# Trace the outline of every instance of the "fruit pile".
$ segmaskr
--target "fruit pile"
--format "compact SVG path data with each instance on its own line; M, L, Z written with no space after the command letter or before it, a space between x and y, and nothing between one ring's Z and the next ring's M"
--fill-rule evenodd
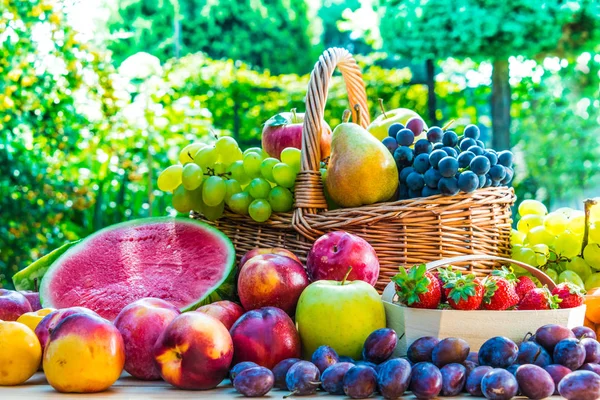
M475 125L469 125L465 127L463 135L459 136L453 131L434 126L426 130L426 138L417 139L425 132L425 124L420 117L412 117L405 124L395 123L388 127L388 136L381 141L393 155L398 169L400 182L398 197L399 200L438 195L452 196L461 192L470 193L479 188L495 187L510 184L514 176L513 163L513 154L508 150L497 152L492 149L486 149L484 144L480 139L480 129Z
M546 286L538 287L534 281L527 276L516 277L514 273L506 268L494 270L491 275L481 279L472 274L465 275L461 272L452 270L452 267L444 268L439 268L434 272L427 271L425 265L419 265L407 269L401 268L399 273L391 279L395 284L398 301L402 304L412 308L470 310L547 310L561 308L573 308L583 305L585 292L575 285L569 282L560 283L551 292Z
M540 202L533 200L524 200L519 206L518 211L520 218L516 228L511 234L512 254L513 259L535 266L543 270L556 282L567 281L587 290L600 286L600 207L589 207L589 217L588 221L583 211L566 208L561 208L549 213L546 207Z

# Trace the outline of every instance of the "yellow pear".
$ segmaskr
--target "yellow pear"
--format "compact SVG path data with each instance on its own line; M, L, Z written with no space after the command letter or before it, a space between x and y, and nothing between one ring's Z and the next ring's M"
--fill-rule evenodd
M329 195L334 202L342 207L356 207L389 200L395 193L399 182L396 164L392 155L386 147L374 136L358 124L343 122L334 129L332 136L331 154L325 182L325 187ZM346 121L350 113L348 110L345 114L344 121Z

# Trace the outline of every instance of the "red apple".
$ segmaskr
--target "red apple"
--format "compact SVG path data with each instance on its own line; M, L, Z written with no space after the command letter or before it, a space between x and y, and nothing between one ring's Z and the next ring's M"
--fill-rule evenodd
M279 159L284 148L292 147L301 149L302 141L302 130L304 119L304 113L296 113L294 108L291 112L284 112L271 117L264 125L262 133L262 148L272 157ZM320 139L321 158L324 159L330 155L331 147L331 129L325 121L322 121L321 140Z
M239 274L237 284L239 297L243 307L248 310L269 306L278 307L293 317L298 300L302 292L310 283L302 264L289 257L273 254L262 254L249 259L243 266Z
M154 348L154 358L159 367L162 378L169 383L178 388L196 390L213 389L227 376L233 355L233 349L232 338L223 324L215 318L202 312L188 312L176 317L160 336Z
M249 311L238 320L230 330L234 348L234 365L246 361L252 361L264 367L271 369L282 360L289 358L300 358L301 354L300 338L293 321L284 311L275 307L265 307L260 309Z
M160 372L153 358L153 348L159 336L166 328L181 312L170 303L161 299L153 298L143 298L132 303L122 309L113 323L123 336L126 357L125 370L134 377L144 380L160 380Z
M376 253L372 246L365 240L355 235L342 231L334 231L321 236L314 244L307 257L307 271L311 281L324 280L331 280L342 281L351 266L352 270L348 277L348 281L362 280L374 286L378 279L380 267Z
M205 313L212 316L216 318L223 323L228 330L232 327L235 322L243 315L245 311L243 307L238 304L227 300L223 300L199 307L196 311Z
M288 250L284 248L256 248L247 252L241 259L239 265L240 270L246 262L250 259L256 256L264 254L277 254L288 257L293 259L299 263L302 263L299 259L295 254Z
M33 311L37 311L41 309L42 308L40 300L39 292L29 291L30 290L27 290L23 291L19 291L22 295L26 297L29 302L31 306Z
M23 314L27 312L31 312L32 308L27 298L20 293L15 291L4 289L0 289L0 320L7 321L15 321Z
M99 316L95 312L83 307L72 307L63 309L56 310L45 316L36 327L35 332L39 340L43 350L45 349L51 333L60 322L71 315L83 313L84 314Z

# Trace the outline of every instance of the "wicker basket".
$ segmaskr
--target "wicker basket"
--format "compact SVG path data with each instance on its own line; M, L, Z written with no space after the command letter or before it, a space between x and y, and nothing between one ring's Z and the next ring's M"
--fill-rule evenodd
M336 67L340 70L345 82L354 120L366 127L370 122L365 89L360 68L346 49L330 48L321 55L312 72L308 88L302 143L302 169L296 180L294 213L275 214L265 223L256 223L249 218L226 211L222 218L211 223L228 235L234 243L239 257L254 247L284 247L294 252L304 261L314 241L328 231L343 230L364 237L374 248L379 258L381 269L376 288L382 292L391 277L397 273L399 265L409 265L462 255L483 254L506 256L510 253L511 207L515 200L514 191L506 187L480 189L471 194L462 194L450 197L437 196L328 211L319 170L321 158L319 140L330 81ZM463 266L480 275L495 265L495 261L481 261ZM204 219L200 214L193 214L194 218Z

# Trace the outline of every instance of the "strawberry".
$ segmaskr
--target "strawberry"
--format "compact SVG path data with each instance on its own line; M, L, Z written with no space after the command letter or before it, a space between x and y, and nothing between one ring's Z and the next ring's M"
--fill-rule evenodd
M482 304L484 309L489 310L504 310L516 306L519 302L519 297L512 282L503 277L495 274L486 278L484 285L485 290L484 297Z
M444 286L448 300L448 304L454 309L459 310L475 310L480 308L483 299L484 289L481 281L472 274L463 277L460 272L455 274L454 278L448 280L448 281Z
M407 269L401 267L398 274L391 278L396 285L396 290L400 301L410 307L417 308L422 308L433 309L437 308L440 303L441 297L441 287L436 277L431 273L427 271L425 264L424 264Z
M584 303L584 299L585 291L578 286L572 283L568 282L564 282L557 285L552 291L552 295L556 296L562 300L560 303L560 308L572 308L580 306Z
M522 300L529 291L534 289L538 287L536 285L530 277L524 276L522 276L517 279L517 282L515 288L520 300Z
M433 274L437 279L440 285L441 291L441 302L444 303L447 301L447 295L445 290L443 289L445 285L451 278L455 276L456 273L452 270L452 266L445 268L438 268Z
M561 301L558 296L553 296L547 287L540 288L536 288L529 291L520 302L517 308L520 310L542 310L557 309Z

